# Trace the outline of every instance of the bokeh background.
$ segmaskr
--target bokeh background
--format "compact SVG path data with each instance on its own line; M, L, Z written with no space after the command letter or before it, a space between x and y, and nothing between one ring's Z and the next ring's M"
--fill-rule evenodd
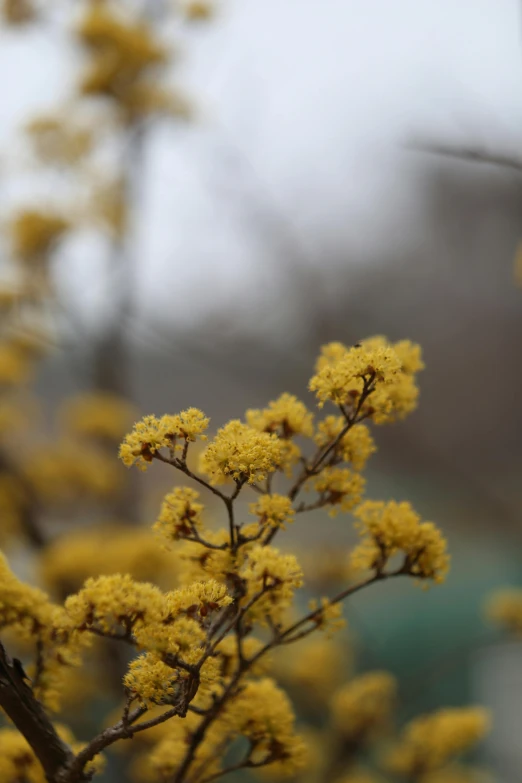
M127 394L141 414L172 412L193 404L206 410L215 426L251 407L261 406L285 389L309 401L306 385L320 344L335 339L349 344L374 333L421 343L426 361L419 410L406 421L377 431L378 450L369 470L368 496L411 500L421 513L445 529L454 561L448 583L427 594L401 583L354 598L346 613L360 652L360 668L388 668L401 678L404 717L445 704L484 702L494 709L495 727L485 746L485 759L504 783L519 781L522 764L522 646L497 641L481 615L484 597L492 587L522 583L522 407L522 294L512 267L522 235L522 56L520 4L514 0L350 0L223 0L205 25L167 24L161 34L176 50L171 78L191 100L191 117L157 118L146 125L137 156L114 141L97 163L103 169L123 157L132 185L128 236L117 248L98 230L84 226L55 248L51 271L55 299L44 315L54 347L39 365L35 388L46 410L41 426L50 429L58 405L70 394L98 387ZM28 25L5 25L0 32L0 197L4 267L9 263L8 223L22 204L77 208L75 184L65 172L45 170L32 158L20 129L34 115L60 104L80 112L70 100L83 56L71 42L68 27L77 10L65 1L42 4L42 14ZM314 552L331 543L346 548L354 540L350 519L330 520L319 512L292 528L286 542ZM160 470L134 479L135 507L143 520L150 521L170 477ZM145 12L155 14L162 3L150 3Z

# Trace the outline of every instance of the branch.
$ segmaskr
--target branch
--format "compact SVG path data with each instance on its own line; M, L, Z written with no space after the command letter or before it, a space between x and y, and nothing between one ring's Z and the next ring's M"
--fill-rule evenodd
M56 783L74 760L73 754L68 745L61 740L46 712L25 681L25 675L17 659L11 660L0 642L0 705L30 746L43 767L46 778L49 783ZM79 781L88 779L80 776Z
M179 714L179 707L173 707L160 715L140 723L133 723L148 710L144 707L138 707L130 714L102 732L91 740L88 744L76 757L70 767L71 781L82 780L81 776L86 765L105 749L121 739L132 738L135 734L158 725Z
M230 540L231 549L235 552L237 549L237 544L235 538L235 533L233 503L239 494L245 483L245 479L237 480L234 492L229 496L219 490L211 484L190 470L184 460L176 458L171 459L164 457L159 451L155 451L152 456L162 462L170 465L181 471L188 477L197 482L222 500L226 506L229 520Z
M519 172L522 172L522 159L496 152L491 152L482 148L476 147L467 147L451 146L435 142L423 142L414 140L407 145L408 149L418 152L459 159L465 161L476 163L493 165L512 169Z

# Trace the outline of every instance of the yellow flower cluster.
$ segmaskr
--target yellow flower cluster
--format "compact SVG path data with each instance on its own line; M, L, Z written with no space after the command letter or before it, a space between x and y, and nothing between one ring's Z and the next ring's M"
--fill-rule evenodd
M373 569L380 573L389 559L398 553L403 553L405 557L404 567L406 572L423 579L430 579L438 583L442 582L449 568L449 557L446 551L446 541L437 527L432 522L423 522L408 502L396 502L366 501L357 508L354 514L358 520L357 526L364 540L352 551L351 562L354 568L363 569Z
M157 539L148 528L131 527L106 523L99 527L85 530L74 530L58 537L44 549L40 561L40 571L44 584L58 596L65 596L80 589L86 578L115 573L128 573L135 579L143 581L153 581L165 587L171 587L176 573L177 561L174 555L158 547Z
M383 337L374 337L350 347L337 343L330 343L323 348L316 366L316 373L311 379L309 388L316 393L321 407L328 399L341 407L350 415L372 418L375 423L385 423L404 416L416 407L418 392L414 375L423 368L419 347L405 340L392 344Z
M47 783L47 778L41 765L29 744L19 732L10 728L1 728L0 733L0 780L5 783ZM83 749L83 743L75 741L73 734L69 728L57 723L56 728L59 737L70 746L73 752L77 752ZM103 756L97 756L86 768L86 773L91 775L102 771L104 764Z
M20 532L22 513L26 499L21 485L15 478L8 475L0 474L0 518L2 521L0 529L0 543L8 542L14 536Z
M76 594L69 596L65 602L65 610L73 625L80 629L98 628L102 632L109 634L122 627L125 633L161 615L164 605L164 594L154 585L144 582L136 582L130 575L113 574L113 575L87 579L82 589Z
M355 507L360 502L364 491L365 483L364 478L357 473L354 473L347 469L339 468L327 468L323 470L318 478L314 480L313 485L325 505L332 506L329 515L334 516L340 511L348 511Z
M132 116L136 116L155 92L154 83L148 78L151 68L164 64L167 59L167 51L156 39L150 27L144 22L135 22L122 14L117 16L106 2L91 2L78 28L79 40L90 49L92 58L81 84L81 91L87 95L102 95L113 99Z
M202 0L187 0L183 5L183 11L186 18L190 21L206 21L212 17L214 13L214 7L213 3Z
M43 591L19 581L11 572L4 557L0 553L0 629L11 628L21 640L35 640L41 647L41 651L37 685L35 689L36 695L51 709L58 710L62 675L67 665L77 665L79 661L78 655L82 639L69 626L63 609L51 603Z
M246 419L249 426L262 432L276 433L285 439L296 435L311 437L313 433L313 414L309 412L304 404L293 395L284 392L277 400L270 402L266 409L249 409L246 413Z
M369 458L377 450L372 436L368 428L362 424L357 424L350 428L346 434L340 440L336 450L343 461L351 464L354 470L363 471ZM326 446L334 441L346 425L346 421L343 417L330 415L318 423L315 439L316 444L321 447Z
M29 378L30 367L27 354L23 351L10 340L5 340L0 342L0 387L4 387L17 386L25 382Z
M339 733L349 741L362 745L389 727L396 696L397 687L395 679L388 673L383 671L374 671L359 676L337 691L331 701L331 712L333 724Z
M57 115L44 115L36 117L26 127L26 131L33 145L36 155L45 163L64 165L73 165L83 158L92 149L93 135L91 130L76 123L64 113L63 116Z
M338 645L325 638L316 638L312 636L299 647L299 654L295 656L288 656L287 651L283 649L280 656L276 657L274 670L278 679L298 690L300 696L305 696L312 704L316 705L318 700L323 700L331 695L334 690L339 686L345 673L346 661L349 656L344 646Z
M292 506L291 500L286 496L278 494L266 494L261 496L255 503L250 504L249 509L250 513L258 517L260 526L268 526L274 528L284 529L285 523L290 523L294 521L295 512Z
M490 718L487 710L479 707L449 708L416 718L407 726L397 747L392 751L388 760L389 770L408 776L414 774L418 776L441 768L456 757L468 751L480 741L489 730Z
M193 664L192 656L200 657L200 648L206 638L206 628L210 621L212 614L229 605L232 601L225 586L213 580L193 583L189 586L165 593L152 584L134 581L129 575L116 574L88 579L80 592L65 599L65 608L69 621L79 631L92 631L102 635L117 636L133 640L142 648L163 655L183 655L185 662ZM142 667L150 661L146 659Z
M70 441L63 441L44 446L34 450L24 464L24 473L38 495L45 503L64 504L77 502L80 496L90 500L110 497L120 489L122 477L113 459L103 450L86 443Z
M18 580L11 572L4 556L0 552L0 628L13 627L24 637L29 638L35 633L35 629L45 626L51 622L53 607L45 593L37 588L32 587Z
M146 653L131 662L124 678L124 684L127 690L145 706L150 707L157 705L174 705L184 696L184 689L189 678L189 673L182 667L175 669L165 663L156 654ZM198 701L209 692L216 690L219 684L219 664L217 658L209 657L204 662L199 670L198 695ZM186 646L183 663L196 663L198 654L195 642L201 642L203 635L196 626L198 633L192 640L191 653Z
M202 504L198 502L199 492L187 487L176 487L169 493L164 498L158 518L152 527L168 541L186 538L191 539L202 526L201 514L204 508Z
M232 420L218 431L201 456L200 465L202 472L209 476L212 484L221 484L232 478L238 481L247 481L251 483L263 480L267 474L275 471L281 465L282 455L281 443L276 435L259 431L243 423L239 420Z
M36 262L44 259L54 245L70 227L70 222L62 216L49 212L27 209L18 213L14 218L10 227L14 257L26 262Z
M345 626L345 621L342 617L342 607L341 603L331 603L328 599L323 597L319 603L316 599L312 599L309 603L309 607L311 611L321 610L314 616L313 620L317 628L326 632L329 637L334 632L340 630Z
M522 589L518 588L510 588L495 592L489 599L486 605L486 615L490 620L508 630L517 634L522 633Z
M135 408L128 401L116 395L102 392L93 392L68 399L62 410L62 418L65 426L72 434L91 437L102 441L115 442L120 441L135 418Z
M29 744L17 730L3 727L0 731L0 779L5 783L19 783L19 781L27 781L27 783L46 783L45 774L38 760Z
M227 679L237 670L240 663L238 652L237 640L232 634L224 638L219 644L217 648L218 658L220 669L220 675L223 679ZM250 636L242 640L242 654L247 659L251 659L264 647L264 643L260 639ZM251 675L266 674L269 667L269 660L267 656L261 658L254 664L250 670Z
M173 451L181 449L189 443L194 442L198 439L206 440L206 436L203 434L208 427L209 419L203 412L195 408L191 408L174 415L164 415L159 419L152 415L146 416L134 425L133 431L126 436L120 447L119 455L124 464L128 466L135 464L138 468L145 470L157 451L163 448L167 448Z
M116 238L122 238L127 227L128 215L128 206L126 196L125 183L121 177L114 177L108 180L95 181L92 186L88 206L88 217Z
M271 678L266 678L258 681L247 682L244 688L226 709L222 720L232 736L242 735L250 741L252 747L251 758L253 762L270 764L271 773L284 777L293 775L305 766L307 759L306 748L303 741L294 731L294 714L290 703L286 695Z
M242 579L246 580L247 590L244 601L248 603L256 596L260 596L250 611L249 616L258 618L263 623L267 615L275 622L279 621L284 612L292 603L295 590L303 585L303 574L296 557L292 554L281 554L277 548L269 546L255 545L249 550L247 559L239 572Z

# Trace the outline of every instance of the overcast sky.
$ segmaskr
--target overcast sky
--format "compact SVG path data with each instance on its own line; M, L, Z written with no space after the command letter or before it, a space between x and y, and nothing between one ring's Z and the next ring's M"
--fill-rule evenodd
M352 263L406 233L408 222L414 218L419 184L415 154L404 150L404 143L413 136L478 145L522 155L522 60L520 4L514 0L269 0L223 0L216 21L183 36L183 64L176 76L200 105L199 123L185 128L164 126L156 134L147 162L146 218L139 242L139 299L154 310L166 306L181 318L196 318L211 306L240 292L245 305L271 296L273 270L284 261L284 248L269 227L280 220L298 242L303 264L328 257L330 248L347 245ZM50 107L70 90L75 71L60 37L42 30L3 33L0 42L0 141L4 147L4 172L11 176L15 165L6 152L13 129L34 109ZM87 265L85 247L68 265L63 284L91 308L104 293L97 281L94 247ZM5 216L10 187L0 191Z

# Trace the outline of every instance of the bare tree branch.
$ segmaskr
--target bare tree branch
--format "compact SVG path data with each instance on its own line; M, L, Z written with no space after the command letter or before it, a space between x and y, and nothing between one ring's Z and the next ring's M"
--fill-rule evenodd
M485 164L497 166L514 170L518 172L522 172L522 158L518 158L514 156L478 147L453 145L444 144L434 141L428 141L412 140L406 144L407 149L418 152L459 159L468 162Z

